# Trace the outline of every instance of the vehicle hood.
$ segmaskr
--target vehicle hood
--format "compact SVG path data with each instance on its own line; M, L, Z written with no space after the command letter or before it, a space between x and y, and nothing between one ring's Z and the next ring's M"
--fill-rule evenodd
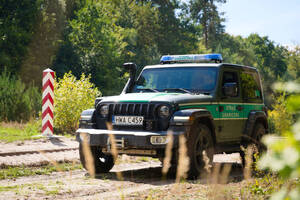
M114 96L106 97L103 98L102 103L109 102L122 102L143 103L151 103L160 102L173 103L182 104L189 103L210 102L213 100L213 96L209 95L199 94L193 94L183 93L185 94L179 93L168 93L162 92L158 93L151 92L147 93L132 93L122 94L118 96Z

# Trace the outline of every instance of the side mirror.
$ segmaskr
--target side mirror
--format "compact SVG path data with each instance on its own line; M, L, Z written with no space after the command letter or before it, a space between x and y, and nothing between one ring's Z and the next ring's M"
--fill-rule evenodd
M124 63L123 66L126 70L128 70L130 74L130 78L126 86L128 87L124 88L126 91L130 91L134 85L135 81L135 78L137 67L135 63Z
M129 71L136 70L137 67L135 63L128 62L130 63L124 63L123 66L125 69Z
M237 83L235 82L227 82L229 83L225 83L223 87L223 94L227 97L236 97L238 94L238 90Z

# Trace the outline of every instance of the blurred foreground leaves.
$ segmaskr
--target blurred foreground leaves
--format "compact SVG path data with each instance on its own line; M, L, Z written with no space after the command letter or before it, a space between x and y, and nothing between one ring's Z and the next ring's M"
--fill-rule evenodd
M300 199L300 184L299 180L300 176L300 119L299 115L300 107L300 85L295 83L289 83L285 84L275 84L275 89L282 90L290 93L290 95L287 99L287 107L289 111L293 113L296 120L294 124L287 129L282 133L282 138L274 138L274 136L267 136L264 138L264 142L268 147L268 153L263 156L259 162L260 168L265 169L269 169L273 171L278 173L283 179L296 181L296 185L290 184L284 187L278 192L272 195L271 199L293 199L297 200Z

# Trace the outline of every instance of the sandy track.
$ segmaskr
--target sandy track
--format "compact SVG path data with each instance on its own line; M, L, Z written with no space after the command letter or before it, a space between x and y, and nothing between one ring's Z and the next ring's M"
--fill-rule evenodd
M7 188L10 187L10 189L0 190L0 199L6 200L11 199L123 199L143 199L141 194L146 194L150 191L161 190L169 190L177 187L175 183L175 175L173 174L168 175L167 179L162 179L161 168L161 163L158 161L147 161L149 162L129 163L124 163L114 166L110 173L102 174L93 178L89 177L85 170L78 170L67 172L57 172L50 175L42 175L18 178L14 180L0 180L0 186ZM242 174L242 170L239 164L236 163L235 159L236 155L217 155L214 160L219 161L223 159L225 163L229 163L233 164L233 169L230 174L230 180L241 179ZM197 187L203 187L205 191L207 179L196 180L205 184L199 185ZM123 181L117 178L116 172L122 172Z
M161 168L161 162L149 159L147 162L142 162L138 158L125 156L119 158L121 160L120 164L114 166L110 173L102 174L94 178L89 177L85 170L78 170L66 172L56 172L49 175L40 175L0 181L0 199L6 200L13 199L145 199L150 191L163 190L172 194L177 191L174 174L170 174L166 179L162 179ZM24 154L24 155L0 157L0 165L4 166L29 165L37 166L42 164L46 164L52 161L60 162L61 161L79 161L78 149L69 151L64 151L48 153ZM1 152L13 152L33 150L41 151L47 149L71 148L78 147L78 143L72 139L60 138L61 139L51 141L43 139L35 141L28 141L20 143L5 144L1 143ZM214 163L230 163L234 165L228 178L232 180L241 179L243 173L240 165L239 154L232 154L228 155L220 154L214 156ZM193 184L188 182L188 186L183 186L192 188L196 185L198 190L207 191L205 183L209 181L204 178L196 181L204 184ZM122 172L123 181L117 178L116 172ZM205 196L205 192L200 194Z

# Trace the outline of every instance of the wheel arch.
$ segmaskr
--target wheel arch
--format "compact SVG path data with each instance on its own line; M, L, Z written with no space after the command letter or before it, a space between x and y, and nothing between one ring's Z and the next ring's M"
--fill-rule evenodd
M253 137L253 133L255 125L259 123L261 123L264 127L266 131L267 134L268 132L268 122L266 113L263 111L253 111L249 114L244 131L243 138L244 140L248 138Z
M211 113L208 110L204 109L184 109L186 110L182 110L175 112L171 120L171 124L176 125L177 122L181 122L191 127L194 123L202 123L206 125L207 125L211 132L214 143L215 145L216 143L216 139L215 126L213 122L213 117ZM181 119L182 121L177 120L177 119Z
M214 144L216 144L216 137L215 130L215 126L213 122L212 118L206 117L200 117L195 119L196 123L200 123L208 126L209 130L210 129Z

